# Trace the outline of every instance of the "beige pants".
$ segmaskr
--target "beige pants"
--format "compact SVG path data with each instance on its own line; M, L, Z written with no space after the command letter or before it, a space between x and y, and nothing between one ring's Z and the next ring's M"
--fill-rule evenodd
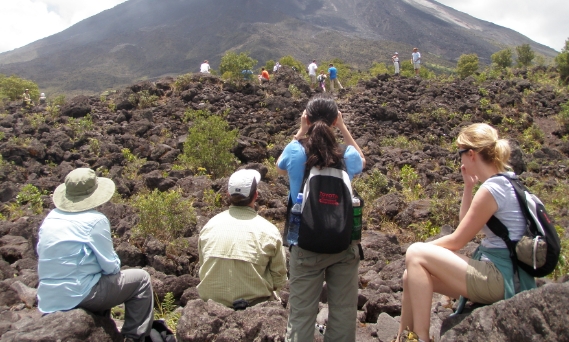
M340 83L338 79L338 78L334 79L330 79L330 91L334 91L335 87L335 85L337 85L339 89L343 89L343 87Z
M470 300L476 303L487 304L491 304L500 300L504 299L504 283L502 274L492 262L474 260L470 259L468 264L466 277L468 297Z

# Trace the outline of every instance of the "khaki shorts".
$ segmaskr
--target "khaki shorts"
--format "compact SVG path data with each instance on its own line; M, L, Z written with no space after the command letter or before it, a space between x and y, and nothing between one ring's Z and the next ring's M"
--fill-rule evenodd
M309 75L309 76L311 83L316 83L317 79L317 76L315 75Z
M504 299L504 284L502 274L492 262L481 261L470 259L468 265L466 275L466 280L468 297L472 302L484 304L491 304L500 300Z

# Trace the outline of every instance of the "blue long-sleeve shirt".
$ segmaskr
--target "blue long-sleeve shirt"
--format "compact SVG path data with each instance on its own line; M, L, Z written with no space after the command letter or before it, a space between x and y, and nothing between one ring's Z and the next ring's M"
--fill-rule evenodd
M102 275L115 274L120 271L120 260L115 252L113 247L109 221L106 216L95 210L90 210L77 213L69 213L54 208L47 216L40 227L37 251L39 256L38 269L39 282L38 291L38 307L41 312L48 313L56 311L67 310L74 308L88 295L91 289L99 280Z

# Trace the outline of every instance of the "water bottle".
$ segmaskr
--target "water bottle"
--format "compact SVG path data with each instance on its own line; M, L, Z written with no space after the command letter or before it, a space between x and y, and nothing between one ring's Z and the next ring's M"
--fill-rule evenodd
M351 241L361 241L362 220L362 216L363 200L356 196L352 197L353 213L353 227L351 237Z
M298 243L299 230L301 222L301 213L303 198L303 194L299 193L297 197L296 201L291 210L289 220L289 224L287 237L287 241L290 246L299 244Z

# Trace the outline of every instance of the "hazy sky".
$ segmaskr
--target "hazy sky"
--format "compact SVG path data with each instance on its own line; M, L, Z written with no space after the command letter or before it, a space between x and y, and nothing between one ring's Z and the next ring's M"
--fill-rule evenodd
M0 42L0 52L12 50L61 31L84 19L117 5L128 0L0 0L0 31L2 35ZM569 0L439 0L439 2L476 17L517 31L538 42L560 51L569 35Z

